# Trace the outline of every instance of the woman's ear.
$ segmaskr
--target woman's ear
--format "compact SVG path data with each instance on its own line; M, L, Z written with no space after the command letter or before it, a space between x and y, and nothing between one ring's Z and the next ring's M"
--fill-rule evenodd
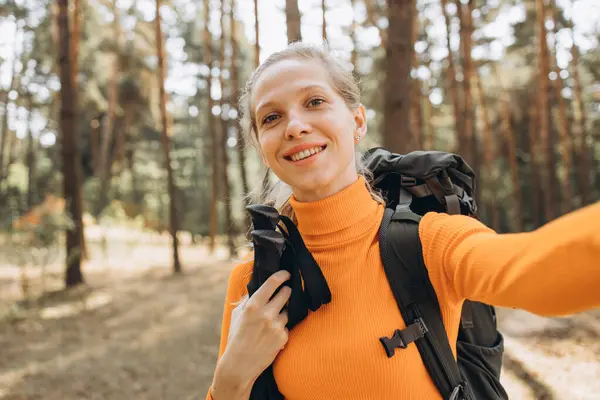
M355 134L354 134L356 141L358 141L367 134L367 123L366 114L364 106L361 103L358 108L354 111L355 129Z

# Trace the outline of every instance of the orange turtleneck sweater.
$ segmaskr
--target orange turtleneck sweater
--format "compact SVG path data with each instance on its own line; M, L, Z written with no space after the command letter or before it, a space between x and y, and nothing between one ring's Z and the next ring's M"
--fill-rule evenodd
M302 203L292 197L291 204L298 219L298 226L307 246L322 269L332 292L332 301L315 312L290 331L289 341L274 361L274 375L280 391L289 400L328 399L344 400L375 399L382 400L415 399L424 400L441 398L423 364L416 346L411 345L388 359L378 339L405 327L386 278L380 257L378 230L384 211L383 206L372 199L361 176L354 184L332 196L316 202ZM543 315L557 315L577 312L600 305L600 202L558 219L533 232L514 234L497 234L473 218L434 213L426 214L419 225L425 261L441 307L444 322L454 353L462 303L465 298L500 306L522 308ZM246 286L250 279L252 266L250 262L236 266L231 275L225 304L220 350L221 356L226 348L233 304L247 293Z

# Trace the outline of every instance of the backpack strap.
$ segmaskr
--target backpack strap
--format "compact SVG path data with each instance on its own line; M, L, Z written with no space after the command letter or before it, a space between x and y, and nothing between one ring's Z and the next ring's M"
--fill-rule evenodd
M395 211L386 207L379 233L380 250L385 272L392 291L407 327L403 330L397 330L391 338L380 338L388 357L393 356L393 348L406 348L408 340L414 341L429 374L444 400L474 399L461 376L450 346L443 322L437 297L428 277L422 254L422 248L418 232L418 224L421 217L408 208L410 194L406 195L407 190L401 190L400 201Z

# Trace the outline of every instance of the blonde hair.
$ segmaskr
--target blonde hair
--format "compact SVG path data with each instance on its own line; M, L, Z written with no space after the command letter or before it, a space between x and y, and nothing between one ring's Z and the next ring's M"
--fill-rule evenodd
M260 65L254 71L245 86L243 95L240 99L242 129L245 141L260 150L257 135L257 129L251 102L252 91L256 82L264 70L280 61L291 59L302 59L320 62L323 67L328 71L332 87L343 100L349 109L356 110L361 104L360 99L361 95L358 83L351 71L347 70L340 61L330 54L327 44L317 45L300 42L296 42L289 45L284 49L271 55ZM281 214L289 217L296 223L296 219L290 203L292 192L291 187L279 179L266 193L262 193L263 188L259 188L248 194L252 201L259 201L277 208ZM357 173L365 177L368 189L374 199L383 205L383 199L372 187L370 183L372 176L361 160L361 154L355 153Z

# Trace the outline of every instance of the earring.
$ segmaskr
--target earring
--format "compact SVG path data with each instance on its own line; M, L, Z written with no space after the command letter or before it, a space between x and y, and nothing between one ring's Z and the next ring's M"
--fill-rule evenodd
M359 141L361 137L359 136L361 135L357 135L356 137L355 135L355 140L358 141Z

